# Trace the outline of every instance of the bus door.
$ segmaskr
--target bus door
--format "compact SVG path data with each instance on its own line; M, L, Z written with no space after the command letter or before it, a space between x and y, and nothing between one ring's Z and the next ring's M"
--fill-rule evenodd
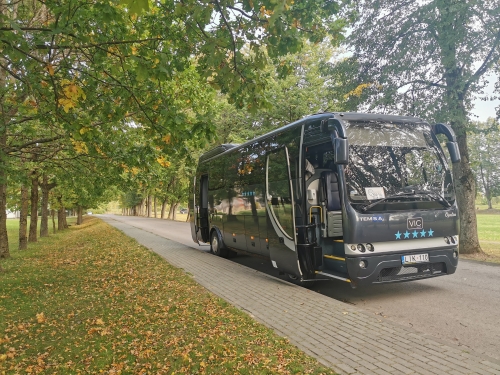
M199 189L198 194L199 192L198 200L198 204L195 208L195 212L197 212L195 220L197 228L197 240L205 243L209 241L209 220L208 197L208 175L203 175L200 180Z
M268 154L266 164L266 195L267 227L269 251L270 258L274 267L293 276L301 277L302 273L300 269L296 248L294 213L294 203L290 172L290 167L288 153L287 147L285 147L275 152Z
M190 194L193 200L191 205L193 206L189 205L191 211L191 206L193 208L190 216L190 222L192 238L194 242L199 243L198 240L197 236L198 230L198 214L197 195L196 193L198 186L196 182L197 179L195 175L195 177L193 177L193 184L191 189Z

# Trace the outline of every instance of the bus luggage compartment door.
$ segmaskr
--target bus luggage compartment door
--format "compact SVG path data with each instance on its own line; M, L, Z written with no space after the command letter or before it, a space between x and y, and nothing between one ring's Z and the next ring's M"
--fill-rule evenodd
M268 232L269 255L274 267L282 271L298 277L302 277L302 273L300 269L295 243L294 203L290 173L288 151L285 147L269 154L268 153L266 167L266 207L268 222L267 232Z

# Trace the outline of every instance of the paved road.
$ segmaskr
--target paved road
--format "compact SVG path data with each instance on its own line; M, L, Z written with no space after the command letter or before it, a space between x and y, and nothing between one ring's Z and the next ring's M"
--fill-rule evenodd
M461 260L457 271L454 275L404 283L380 285L354 290L346 283L334 281L318 282L312 290L332 298L362 308L366 312L382 319L393 322L456 345L466 350L470 350L500 360L500 267L471 261ZM111 216L109 217L188 246L205 251L209 250L208 246L199 246L192 242L189 223L134 217ZM266 259L237 255L232 262L241 264L271 275L278 275Z

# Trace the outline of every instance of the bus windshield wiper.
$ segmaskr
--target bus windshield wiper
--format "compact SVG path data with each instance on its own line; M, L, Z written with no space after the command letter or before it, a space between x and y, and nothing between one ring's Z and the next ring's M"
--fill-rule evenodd
M436 192L430 192L422 190L420 190L413 192L417 195L424 195L430 198L435 201L440 203L444 206L446 207L450 207L452 206L450 202L445 199L442 195Z
M439 203L446 207L451 207L452 205L443 197L439 193L433 192L429 192L421 190L415 191L406 192L402 192L392 195L388 196L363 207L362 210L365 211L375 206L388 200L402 197L406 197L411 198L411 197L418 198L416 197L426 196Z
M414 197L419 197L413 191L409 192L402 192L392 195L386 197L381 199L361 208L364 212L371 208L390 199L393 199L401 197L409 197L413 196Z

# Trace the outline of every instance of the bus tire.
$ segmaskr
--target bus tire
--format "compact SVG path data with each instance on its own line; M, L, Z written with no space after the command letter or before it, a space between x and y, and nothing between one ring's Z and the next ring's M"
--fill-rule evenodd
M311 288L315 285L316 281L314 280L309 280L305 281L294 275L288 274L286 274L289 281L294 284L300 286L307 288Z
M228 255L228 250L222 245L222 241L217 231L218 230L213 230L211 236L210 244L211 248L211 252L215 255L226 258Z

